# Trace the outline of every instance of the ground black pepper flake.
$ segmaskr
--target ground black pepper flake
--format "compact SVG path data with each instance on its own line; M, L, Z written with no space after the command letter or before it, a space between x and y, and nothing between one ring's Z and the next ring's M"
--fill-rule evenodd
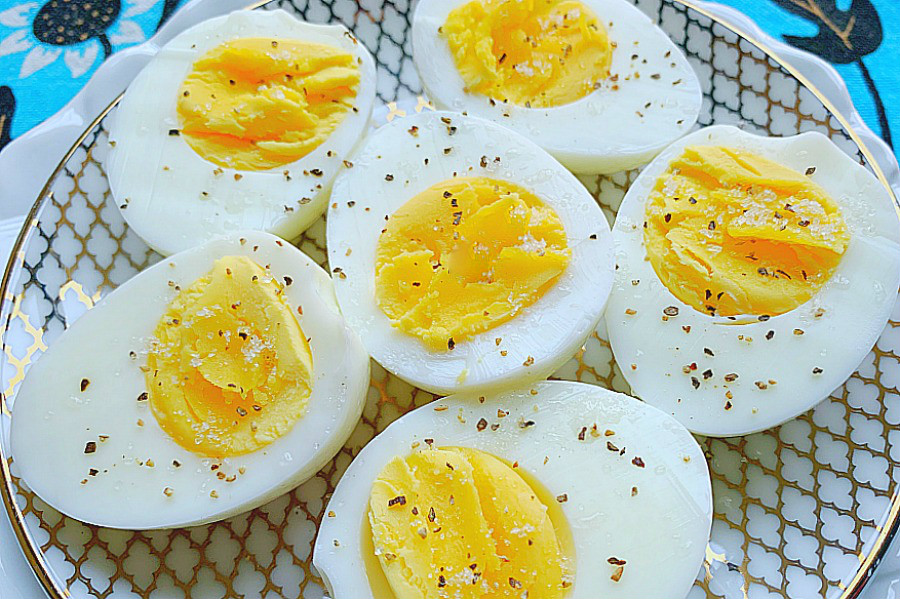
M714 357L714 352L710 349L706 347L705 346L703 350L705 354L711 357Z
M617 452L620 450L619 449L616 445L609 441L608 440L606 446L609 451L613 452Z
M83 378L80 383L80 388L83 393L86 389L87 389L90 384L90 383L89 379L85 378Z
M775 336L775 332L774 330L770 330L766 333L765 337L767 340L771 340Z
M700 381L694 376L691 377L691 382L694 389L699 389L700 385Z
M645 467L645 463L643 461L640 457L636 457L632 459L632 464L636 466L636 467L643 468Z
M822 373L823 371L823 369L819 367L815 367L812 369L812 373L817 375Z
M404 495L400 495L393 498L388 501L388 507L392 507L396 505L400 505L401 506L406 504L406 498Z
M140 402L147 401L149 398L148 392L144 391L137 397L137 401Z
M673 317L678 315L679 313L679 309L675 306L669 306L663 310L664 314L667 316Z
M564 493L565 494L558 495L556 498L557 502L562 503L564 503L568 501L568 495Z
M394 180L394 176L391 174L386 174L385 176L385 180L389 182Z
M87 442L84 449L84 453L87 454L91 454L95 452L96 452L97 446L95 441L91 441Z
M455 343L454 339L452 337L448 339L448 348L449 350L453 350L454 349L456 344Z
M806 175L809 176L813 175L816 171L816 167L814 166L807 168L805 172Z

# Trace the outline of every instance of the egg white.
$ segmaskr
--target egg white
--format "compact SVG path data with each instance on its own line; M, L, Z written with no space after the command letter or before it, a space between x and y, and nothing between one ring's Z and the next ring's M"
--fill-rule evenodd
M269 234L251 232L214 240L166 259L128 280L78 319L31 367L14 400L11 423L11 454L27 485L47 503L71 517L96 525L128 529L156 529L208 523L256 507L308 479L338 452L359 420L369 383L369 360L358 337L343 324L329 276L301 251ZM270 265L270 274L283 285L285 275L294 280L282 290L309 342L313 360L312 388L305 411L288 433L257 452L218 461L199 456L180 447L160 428L147 401L136 401L147 388L142 367L153 331L176 292L173 285L186 287L209 272L215 260L226 255L247 256L262 266ZM218 472L237 476L233 483L218 479ZM96 452L86 455L85 448L88 441L96 442ZM82 378L90 382L83 393L80 389ZM166 486L174 490L170 498L163 494ZM88 474L90 467L99 471L95 477Z
M575 552L575 578L566 598L684 597L690 589L702 563L711 528L712 496L706 460L694 438L675 419L633 398L592 385L570 382L546 381L486 398L482 403L475 395L455 395L419 408L401 417L364 447L348 467L329 502L314 547L313 561L332 597L364 599L373 597L364 565L361 529L367 515L371 486L384 466L394 457L425 449L428 438L433 447L471 447L513 463L542 484L552 498L565 494L568 500L559 504L571 530ZM613 555L627 562L619 583L610 579L614 569L606 560ZM632 462L638 456L644 461L643 469ZM626 452L608 450L607 441ZM487 428L477 425L481 418L491 424ZM596 423L600 435L589 432ZM505 417L498 417L498 410L509 411ZM532 421L532 426L520 426L523 421Z
M375 97L376 74L373 59L363 45L342 25L316 25L299 21L284 11L240 11L203 22L179 34L162 48L130 84L114 114L110 132L110 147L106 167L111 190L126 221L152 248L165 255L186 249L218 235L244 230L264 230L287 239L295 239L324 212L331 183L343 159L367 129ZM180 127L176 109L178 90L196 60L225 41L248 37L274 37L299 40L339 47L357 56L361 77L354 108L319 147L296 162L264 171L227 169L206 160L191 148L181 136L169 134Z
M573 171L586 174L609 173L630 169L646 163L670 143L690 131L698 117L703 100L698 78L682 52L643 12L625 0L581 0L607 28L610 41L614 43L610 72L617 80L608 80L596 91L573 103L547 108L530 108L497 102L493 106L487 96L467 92L448 44L438 31L451 11L470 0L420 0L412 24L413 58L426 92L438 107L486 118L513 129L531 139Z
M544 151L518 134L482 119L443 112L427 112L395 120L372 133L351 159L352 168L346 168L335 181L327 222L327 248L338 300L348 324L358 332L372 357L389 371L420 388L442 394L479 388L509 386L545 378L575 353L600 320L612 282L613 256L609 227L600 208L580 182ZM420 339L396 329L375 302L375 251L387 218L415 195L454 176L483 176L514 182L533 192L558 214L566 232L571 255L569 265L552 288L513 319L456 344L452 351L432 351Z
M884 186L873 175L824 136L813 131L789 138L759 137L731 126L713 126L694 132L669 147L641 173L624 198L613 229L617 265L616 280L605 317L613 353L635 395L679 419L692 432L713 436L742 435L773 427L808 410L835 390L855 371L884 329L900 289L900 223L894 202ZM647 257L642 228L648 194L669 164L690 145L719 145L751 151L802 173L815 166L811 179L825 190L840 207L850 235L850 243L831 279L810 300L791 311L764 321L708 316L679 301L660 281ZM670 306L678 307L678 315L663 321L663 310ZM724 374L737 373L739 378L733 382L724 382ZM682 368L696 362L697 370L685 375ZM700 373L711 368L714 377L705 380ZM725 409L729 389L733 395L730 409ZM691 376L700 380L700 388L694 389ZM759 380L766 388L756 387Z

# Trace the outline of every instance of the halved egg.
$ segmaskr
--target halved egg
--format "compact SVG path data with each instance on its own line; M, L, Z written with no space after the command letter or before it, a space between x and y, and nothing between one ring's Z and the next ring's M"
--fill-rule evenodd
M415 385L437 393L517 384L546 377L570 357L599 323L613 277L612 246L608 225L600 208L581 183L549 155L523 137L494 123L453 113L425 112L386 124L369 136L335 181L327 222L327 248L339 303L349 325L357 330L371 355L388 370Z
M624 376L637 396L677 418L693 432L715 436L741 435L773 427L811 408L842 384L857 368L878 339L895 304L900 283L900 222L894 200L875 176L821 134L811 132L788 138L760 137L727 125L701 129L672 145L642 172L623 199L614 228L617 267L616 280L606 315L610 344Z
M365 47L342 25L316 25L298 21L284 11L239 11L200 23L168 42L130 84L114 115L110 133L110 149L106 167L112 193L127 223L152 247L165 255L192 247L217 235L246 230L263 230L292 240L324 212L331 182L346 155L365 132L375 98L375 64Z
M422 407L399 418L361 450L342 477L326 509L314 547L313 562L333 597L395 599L455 597L625 598L642 597L684 598L695 580L705 553L711 527L712 497L708 470L702 451L688 431L666 414L633 398L590 385L559 381L540 383L491 396L455 395Z
M698 79L683 53L643 12L625 0L420 0L413 18L413 57L426 92L439 107L489 119L513 129L534 141L573 171L583 173L609 173L639 167L692 128L701 110L702 96Z
M89 523L116 528L151 529L193 525L218 520L262 504L311 477L340 449L359 419L368 387L369 359L358 337L343 324L329 276L300 250L266 233L246 233L214 240L166 259L127 281L78 319L31 367L14 400L11 424L12 456L27 485L46 502L66 514Z

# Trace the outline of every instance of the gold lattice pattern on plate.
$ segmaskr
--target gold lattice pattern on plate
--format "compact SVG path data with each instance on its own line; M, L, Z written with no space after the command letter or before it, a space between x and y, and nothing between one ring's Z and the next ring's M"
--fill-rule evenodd
M870 551L884 524L895 491L900 455L890 430L900 422L900 397L895 389L900 378L900 323L891 322L871 355L850 380L815 409L776 429L737 439L700 439L710 463L715 507L713 535L697 580L698 591L709 597L744 597L770 593L780 596L840 595ZM63 516L42 502L15 475L15 463L10 461L19 506L55 577L72 595L105 597L124 590L143 597L238 596L318 596L322 587L311 565L312 542L327 500L344 470L361 447L398 416L435 398L391 376L373 362L371 386L362 418L343 450L312 480L260 509L212 525L168 531L128 532L88 526ZM102 122L56 176L12 279L4 306L4 396L11 399L28 366L77 313L71 306L89 310L102 295L159 258L127 229L111 200L103 168L107 134ZM700 14L668 0L640 3L693 59L708 92L701 123L742 122L749 128L777 135L815 128L865 163L865 159L842 126L808 90L761 50ZM391 45L402 48L407 40L410 10L406 3L385 2L382 14L357 8L336 10L353 0L326 1L330 18L350 14L374 24L390 17L400 19L403 39L380 32L374 40L360 36L377 57L381 76L398 77L409 56L390 61ZM601 326L556 376L628 392ZM637 172L581 178L611 220ZM397 81L395 96L379 118L389 121L430 107L425 99L402 93L416 85ZM325 263L324 220L320 218L296 244L320 263ZM281 1L276 4L306 17L307 3ZM737 57L715 67L712 53Z

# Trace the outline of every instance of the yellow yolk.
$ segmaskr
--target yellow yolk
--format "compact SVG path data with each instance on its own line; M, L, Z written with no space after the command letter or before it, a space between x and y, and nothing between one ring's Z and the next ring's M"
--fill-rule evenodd
M456 65L468 91L520 106L539 108L563 105L579 100L593 91L599 82L609 76L612 56L612 47L605 29L593 12L578 0L473 0L450 12L440 31L448 43Z
M217 260L209 273L178 293L155 329L155 341L148 355L146 377L151 408L162 429L184 448L199 454L214 457L234 456L258 450L287 433L304 412L312 384L312 357L308 343L290 307L283 298L281 286L260 266L246 257L230 256Z
M539 494L513 469L495 457L475 449L447 448L422 451L394 459L384 467L372 487L368 514L374 549L394 597L432 599L451 597L462 599L533 597L547 599L562 597L572 578L563 541L568 530L557 530Z
M299 41L262 38L242 38L221 44L197 60L179 90L177 109L183 137L192 148L204 158L220 166L244 170L265 170L295 162L317 148L339 125L353 106L361 74L352 54L334 46Z
M809 300L832 275L849 243L849 235L839 207L820 186L812 182L808 176L757 155L725 147L699 146L688 148L657 181L648 201L644 238L650 262L663 284L680 300L705 313L724 316L751 315L778 315L789 311Z
M420 339L432 349L452 349L456 343L511 319L542 296L554 283L567 266L570 256L564 227L555 211L530 192L510 182L475 177L452 179L436 185L413 197L391 216L378 242L376 253L376 301L395 327Z

